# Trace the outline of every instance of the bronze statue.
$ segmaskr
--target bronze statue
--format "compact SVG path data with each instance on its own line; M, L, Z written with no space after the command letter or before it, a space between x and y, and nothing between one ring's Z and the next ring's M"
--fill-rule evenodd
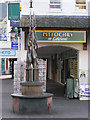
M26 71L27 81L33 81L39 78L35 77L37 75L38 77L38 63L37 52L38 46L37 42L37 38L35 30L35 18L34 14L31 18L30 16L30 22L29 33L27 39L26 43L27 42L26 46L27 44L27 58L26 67ZM35 75L32 75L33 74Z

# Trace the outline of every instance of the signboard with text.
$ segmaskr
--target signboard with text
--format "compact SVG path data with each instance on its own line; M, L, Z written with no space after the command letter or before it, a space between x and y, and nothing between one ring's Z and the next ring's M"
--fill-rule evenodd
M16 50L18 50L18 42L13 41L12 43L11 41L11 49Z
M10 26L14 26L15 28L15 26L19 27L20 25L20 20L10 20Z
M16 51L11 50L7 49L0 49L0 56L16 56Z
M14 50L18 50L18 42L16 41L12 41L11 44L11 49ZM20 50L21 48L21 42L20 44Z
M80 87L80 92L79 96L82 97L90 97L90 84L81 84Z
M19 20L20 18L20 12L19 7L19 3L8 3L8 19L11 20Z
M37 42L47 42L51 43L49 42L53 43L55 42L62 43L86 43L86 31L67 31L63 30L65 31L55 30L36 30L36 32L38 40Z

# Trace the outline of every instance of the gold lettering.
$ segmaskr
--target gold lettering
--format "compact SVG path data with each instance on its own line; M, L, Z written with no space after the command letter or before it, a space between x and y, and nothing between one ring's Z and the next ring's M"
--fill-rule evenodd
M72 33L70 33L70 37L72 37Z
M67 37L70 37L70 35L71 34L67 33Z
M73 35L74 34L70 33L65 32L67 33L59 32L60 33L56 32L52 33L54 32L43 32L42 35L42 37L55 37L53 36L58 37L58 36L61 37L72 37Z
M48 37L50 37L50 34L52 33L48 33Z
M62 37L62 35L63 34L59 33L59 37Z
M54 36L57 37L58 35L58 33L54 33Z
M42 37L46 36L47 38L47 33L43 33L42 36Z
M54 33L51 33L51 37L54 37L53 34Z
M65 32L65 37L67 37L67 34Z
M66 33L63 33L62 35L63 37L67 37Z

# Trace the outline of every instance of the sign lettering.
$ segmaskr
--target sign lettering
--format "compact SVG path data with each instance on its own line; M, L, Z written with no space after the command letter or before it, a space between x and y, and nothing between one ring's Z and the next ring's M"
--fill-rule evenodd
M86 43L86 31L67 31L53 30L36 30L37 38L38 36L38 41L36 42L49 42L53 43L53 42L68 43Z

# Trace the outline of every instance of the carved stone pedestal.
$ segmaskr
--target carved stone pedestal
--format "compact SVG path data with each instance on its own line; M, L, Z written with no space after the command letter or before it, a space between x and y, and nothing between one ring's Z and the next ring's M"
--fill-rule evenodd
M28 115L33 114L37 114L40 113L38 114L42 113L40 114L44 113L43 114L47 113L51 113L52 109L52 97L53 95L49 93L44 93L40 95L26 95L18 94L14 94L10 95L13 97L13 112L23 114L30 114Z
M53 94L47 93L43 93L43 87L42 87L44 83L42 82L23 82L19 83L21 84L21 94L11 94L11 95L13 99L13 112L23 114L35 114L40 113L38 114L43 113L43 114L46 113L51 113L52 109L52 98Z

